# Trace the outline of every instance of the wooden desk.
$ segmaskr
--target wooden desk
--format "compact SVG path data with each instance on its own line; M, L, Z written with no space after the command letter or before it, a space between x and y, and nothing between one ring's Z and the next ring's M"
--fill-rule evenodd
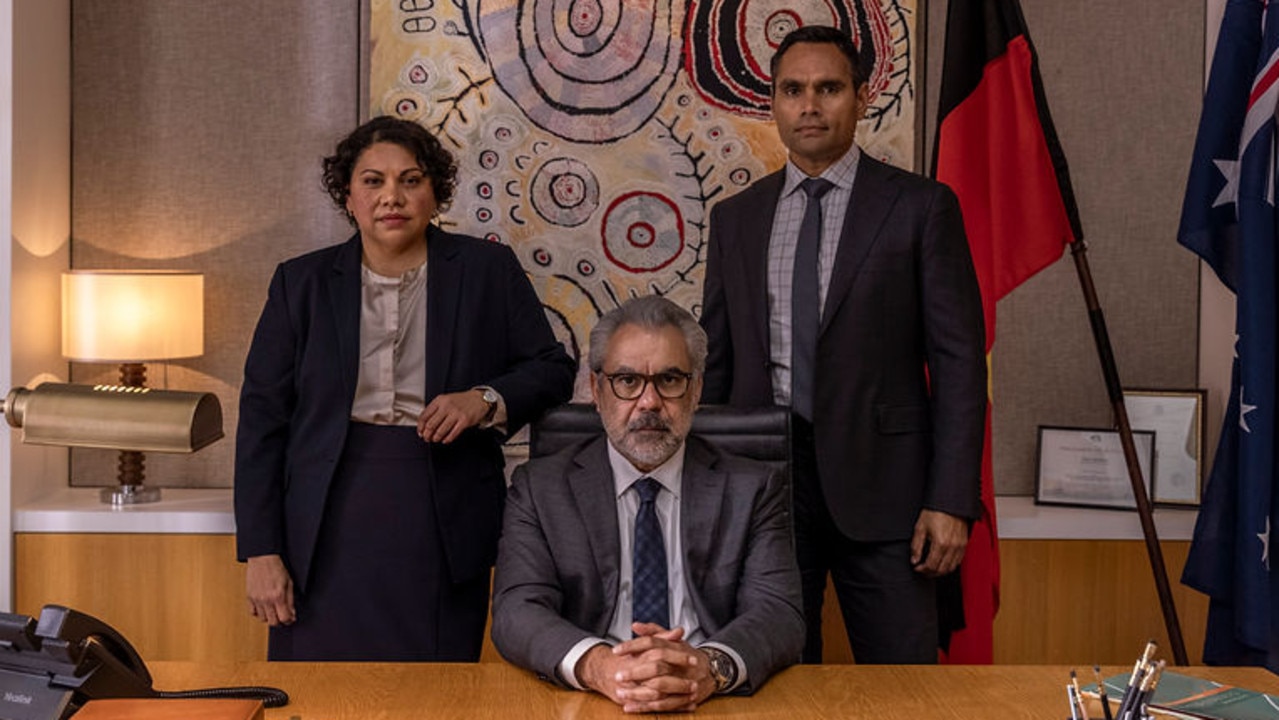
M266 711L267 720L309 720L330 719L393 720L413 718L622 718L620 708L597 695L560 689L535 679L531 674L504 663L426 665L414 664L282 663L204 664L172 661L151 663L157 689L180 690L223 685L269 685L282 688L292 696L289 706ZM795 667L778 674L754 698L717 697L697 710L696 717L734 717L800 720L807 718L865 718L869 720L916 720L920 718L965 720L1018 718L1056 720L1068 717L1065 688L1070 668L1063 666L953 666L929 667L828 665ZM1279 678L1260 668L1197 668L1177 668L1183 674L1202 676L1266 692L1279 693ZM1132 670L1113 666L1103 669L1109 675Z

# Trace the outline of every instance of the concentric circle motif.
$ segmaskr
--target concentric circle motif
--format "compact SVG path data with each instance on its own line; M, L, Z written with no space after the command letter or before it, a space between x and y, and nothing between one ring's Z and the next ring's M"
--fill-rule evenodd
M532 259L539 267L546 267L551 264L553 257L551 253L544 248L538 247L532 253Z
M530 185L530 197L533 208L546 222L565 227L574 227L585 223L599 206L599 182L590 168L580 161L561 157L543 163L535 173Z
M864 63L873 63L869 78L869 108L866 116L873 118L880 95L901 87L909 78L910 55L897 45L909 45L908 28L899 0L820 0L799 5L781 0L690 0L689 11L691 19L684 43L685 66L692 85L709 104L750 117L768 117L771 85L770 63L777 46L788 33L801 26L818 24L850 29Z
M746 145L742 141L734 139L725 142L718 146L716 152L719 160L727 162L736 161L747 156L748 152Z
M572 34L580 38L586 38L598 32L600 25L604 18L604 11L599 0L572 0L569 4L568 21Z
M480 167L486 170L493 170L500 164L500 156L496 151L490 150L484 150L479 153L478 159Z
M484 122L484 135L493 142L502 147L513 147L522 142L528 133L526 122L510 114L503 113L488 116Z
M578 142L601 143L623 138L643 126L659 108L679 69L679 39L684 3L671 0L487 0L479 4L478 31L495 81L535 125L561 138Z
M609 206L602 223L603 249L608 259L621 269L634 273L652 272L666 267L680 255L685 245L683 218L677 205L668 198L654 193L638 191L622 195Z
M420 61L410 64L406 71L406 77L410 83L417 85L423 85L433 78L434 72L426 63Z
M393 108L395 115L402 119L411 120L417 120L421 118L427 105L425 99L413 93L407 92L401 92L392 98L389 106Z

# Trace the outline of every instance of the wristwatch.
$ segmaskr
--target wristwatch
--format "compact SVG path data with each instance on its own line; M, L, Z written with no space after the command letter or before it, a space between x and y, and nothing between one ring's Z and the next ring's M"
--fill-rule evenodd
M473 389L480 391L482 399L488 405L488 409L481 422L486 423L491 421L498 407L499 397L495 390L490 387L484 386L480 386Z
M738 668L732 657L722 650L712 646L702 646L698 648L708 657L710 674L716 685L715 693L724 693L736 684L738 673Z

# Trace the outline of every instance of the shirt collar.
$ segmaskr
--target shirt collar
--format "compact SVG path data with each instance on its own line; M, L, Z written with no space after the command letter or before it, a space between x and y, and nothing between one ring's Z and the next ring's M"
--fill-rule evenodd
M610 440L607 444L609 460L615 484L615 493L618 498L637 480L643 477L650 477L657 481L678 499L680 494L682 473L686 446L683 442L672 456L652 471L645 473L638 470L616 449Z
M827 180L842 190L851 191L861 155L860 148L854 143L846 153L823 172L819 177ZM798 189L800 183L809 177L792 162L789 158L785 166L785 178L782 193L782 198L787 196Z

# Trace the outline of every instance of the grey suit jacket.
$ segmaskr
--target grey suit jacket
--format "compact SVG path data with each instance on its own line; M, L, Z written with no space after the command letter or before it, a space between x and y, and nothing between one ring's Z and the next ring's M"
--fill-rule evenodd
M980 293L957 199L946 186L861 155L822 314L815 371L814 428L819 479L829 511L841 532L852 540L875 542L910 539L920 509L927 508L974 520L980 515L980 478L987 400L984 326ZM749 406L773 405L767 293L768 246L784 174L777 171L712 210L701 322L710 339L702 402Z
M555 669L569 650L583 638L606 635L619 593L619 534L614 486L603 435L547 457L535 459L516 469L507 500L494 583L492 640L505 659L563 685ZM774 672L798 661L805 636L788 498L779 477L766 465L723 454L695 436L687 439L681 498L681 534L688 591L707 639L732 647L743 658L749 679L737 692L752 693Z

